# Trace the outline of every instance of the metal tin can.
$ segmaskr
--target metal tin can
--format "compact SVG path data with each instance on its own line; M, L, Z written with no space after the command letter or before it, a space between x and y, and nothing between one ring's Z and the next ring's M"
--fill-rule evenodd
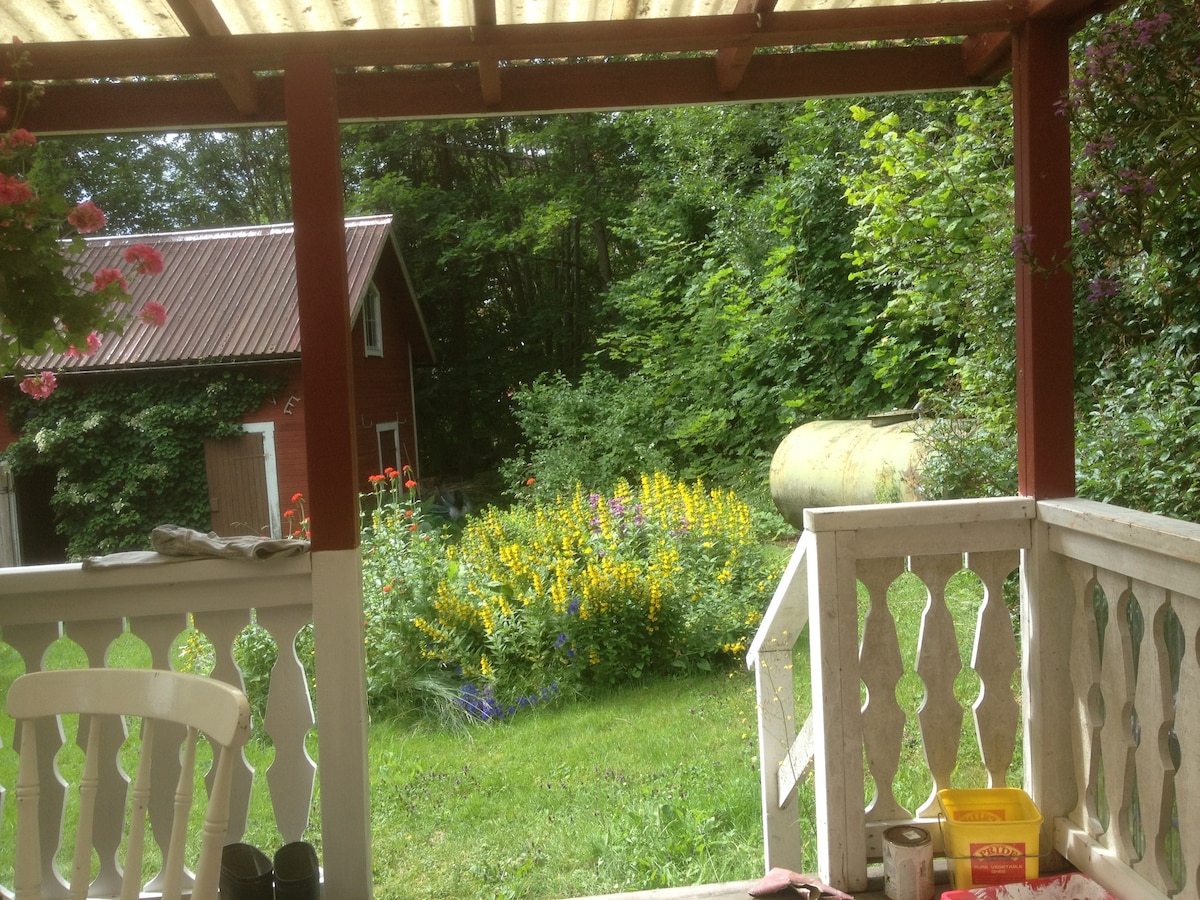
M934 893L932 847L931 835L923 828L911 825L901 825L887 829L883 836L883 858L885 895L892 900L932 900Z

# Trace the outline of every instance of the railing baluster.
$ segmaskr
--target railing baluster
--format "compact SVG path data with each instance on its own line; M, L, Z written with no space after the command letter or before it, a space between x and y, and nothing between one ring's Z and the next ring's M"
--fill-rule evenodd
M211 673L212 677L244 690L244 682L234 657L234 646L238 635L251 621L249 608L193 614L193 622L196 628L208 638L214 649L214 666ZM240 751L233 762L230 801L230 818L226 842L240 841L246 831L254 770ZM210 795L215 777L215 768L210 768L205 779Z
M1199 893L1195 888L1200 885L1200 753L1196 752L1200 745L1200 598L1177 595L1172 599L1184 638L1180 668L1175 717L1176 736L1182 751L1180 765L1175 781L1175 794L1178 810L1178 823L1184 883L1192 887L1193 896Z
M1003 595L1004 581L1020 564L1018 551L968 553L966 566L981 579L985 597L979 611L971 665L981 680L980 695L973 708L980 751L988 776L988 787L1004 787L1013 761L1021 710L1012 690L1012 679L1020 663L1011 616Z
M1068 560L1068 570L1074 590L1075 613L1073 627L1070 669L1076 697L1075 739L1072 743L1076 757L1076 773L1079 780L1079 802L1071 818L1090 835L1098 835L1102 830L1099 795L1101 710L1099 638L1093 596L1096 587L1094 567L1075 560Z
M1133 708L1134 682L1132 650L1126 620L1131 594L1129 578L1101 568L1097 575L1098 582L1108 602L1108 621L1105 629L1101 663L1101 687L1104 705L1104 717L1101 729L1101 747L1104 788L1109 810L1109 818L1105 844L1122 859L1131 860L1137 856L1130 829L1129 818L1133 800L1134 772L1134 743L1131 725Z
M918 711L922 742L934 783L930 797L918 811L920 817L936 816L938 812L937 790L951 787L951 776L956 765L963 724L964 710L954 694L954 682L963 667L953 619L945 600L945 590L950 577L962 569L963 559L960 553L913 557L910 564L911 571L926 585L929 600L923 616L915 669L925 683L925 698Z
M86 752L91 728L99 728L97 765L100 772L94 817L95 825L91 833L100 864L95 883L95 890L100 893L113 894L119 891L122 877L118 857L123 829L127 779L120 767L119 752L127 737L126 727L120 716L81 717L76 743ZM124 623L120 618L67 623L64 627L66 635L84 650L91 668L105 667L107 653L111 645L124 631Z
M887 596L889 587L904 571L904 558L894 557L859 561L857 576L868 592L870 603L864 622L860 654L863 682L867 690L867 700L863 710L863 737L868 769L875 783L876 793L866 810L869 822L910 819L913 812L904 808L895 797L894 784L899 765L906 717L896 698L896 688L904 672L894 617L888 605Z
M315 722L305 673L296 651L295 643L298 633L311 619L311 609L304 605L259 610L258 621L275 639L279 654L272 672L264 728L274 742L275 756L266 774L278 826L284 841L300 841L308 824L313 798L315 767L305 748L305 739Z
M1135 756L1140 814L1146 840L1143 857L1134 867L1161 891L1172 892L1176 889L1165 852L1165 839L1171 827L1171 803L1174 792L1174 766L1170 756L1168 736L1174 722L1168 654L1164 632L1164 621L1169 609L1167 590L1157 586L1135 581L1134 594L1141 606L1146 626L1139 661L1135 691L1135 701L1141 737Z

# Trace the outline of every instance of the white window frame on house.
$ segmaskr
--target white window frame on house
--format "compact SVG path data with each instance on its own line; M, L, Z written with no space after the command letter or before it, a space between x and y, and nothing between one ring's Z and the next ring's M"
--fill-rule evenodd
M375 283L371 282L368 286L362 309L365 356L383 357L383 346L381 304L381 295Z
M266 480L267 500L271 536L277 539L282 536L282 530L275 435L275 422L243 423L243 431L247 433L260 433L263 438L264 463Z

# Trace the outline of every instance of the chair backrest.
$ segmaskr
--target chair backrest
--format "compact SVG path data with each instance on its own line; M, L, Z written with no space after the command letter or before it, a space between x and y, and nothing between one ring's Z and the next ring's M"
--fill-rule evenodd
M120 836L94 834L98 795L102 804L112 803L114 779L122 783L116 788L122 821L128 821L124 870L120 886L121 900L140 897L145 827L152 783L151 762L156 735L160 741L181 739L181 767L177 783L164 786L173 791L173 818L162 870L156 884L165 900L180 898L189 880L185 857L188 822L192 803L197 735L204 732L213 750L213 765L209 775L209 796L191 896L197 900L216 899L221 851L229 818L229 799L234 759L249 736L250 714L247 699L239 689L210 678L163 670L101 668L37 672L18 677L8 689L7 712L16 721L19 756L17 787L17 841L13 887L16 900L42 900L43 896L63 896L53 860L59 846L58 822L41 822L42 814L61 794L52 753L39 755L37 747L39 730L45 736L61 735L57 717L78 712L81 741L86 729L86 751L79 787L79 810L69 897L88 897L93 849L110 848L115 855ZM131 791L113 760L102 760L101 733L115 715L142 719L141 746ZM48 793L41 787L56 778ZM101 771L120 776L105 779ZM130 814L123 818L127 800ZM52 806L46 819L54 819Z

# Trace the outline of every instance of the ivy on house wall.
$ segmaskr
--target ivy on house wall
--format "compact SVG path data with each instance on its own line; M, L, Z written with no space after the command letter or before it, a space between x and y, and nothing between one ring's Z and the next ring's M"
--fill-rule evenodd
M242 417L282 387L282 373L269 367L216 372L195 370L113 375L100 378L64 381L53 396L35 403L12 391L8 424L21 436L4 452L15 474L20 475L44 466L55 470L55 484L51 504L56 530L67 539L67 555L73 559L125 550L148 549L152 528L166 522L208 531L210 519L203 441L240 434Z

